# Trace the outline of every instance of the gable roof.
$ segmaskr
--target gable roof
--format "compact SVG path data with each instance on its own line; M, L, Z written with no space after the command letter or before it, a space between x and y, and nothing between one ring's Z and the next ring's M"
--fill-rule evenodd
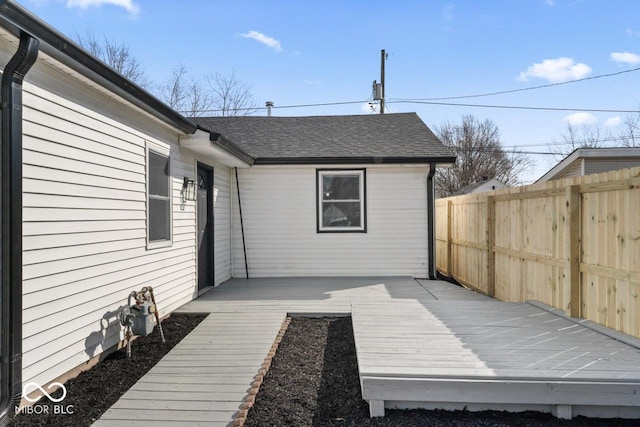
M553 179L562 178L567 170L577 165L582 159L599 160L628 159L638 159L640 162L640 147L611 147L609 148L578 148L568 155L552 168L538 179L536 183L549 181Z
M455 157L440 141L415 113L402 113L398 114L330 116L282 117L248 116L218 117L197 117L191 119L201 127L221 134L255 159L255 164L368 163L434 163L447 164L455 162Z
M503 188L507 187L505 184L498 180L495 177L490 179L470 184L458 190L451 194L451 196L455 196L469 194L476 192L479 188L488 184L495 187ZM490 191L490 189L484 191Z

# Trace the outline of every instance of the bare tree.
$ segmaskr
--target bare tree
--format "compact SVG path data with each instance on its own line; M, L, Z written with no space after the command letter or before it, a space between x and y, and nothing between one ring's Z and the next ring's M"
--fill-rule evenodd
M172 74L166 81L159 85L158 90L161 98L166 104L175 109L182 105L185 95L184 83L187 71L184 65L179 65L172 70Z
M250 86L240 80L235 71L226 75L218 73L207 76L205 85L200 81L190 77L185 66L181 65L174 69L171 76L158 88L161 99L174 109L188 116L215 115L226 116L249 115L259 109L253 100L251 93Z
M621 146L628 147L640 147L640 112L635 115L630 115L625 118L623 122L624 130L617 136Z
M96 37L95 33L89 31L83 35L78 34L76 38L79 44L91 54L104 62L116 71L145 89L151 86L142 66L136 58L132 55L128 46L122 43L118 44L104 37L101 41Z
M207 76L206 80L213 95L213 104L219 116L245 116L256 112L259 108L257 104L253 99L250 86L239 79L237 72L235 70L228 74L223 74L217 73Z
M597 124L593 124L577 126L567 122L566 131L561 135L561 139L552 142L549 147L551 152L562 158L579 148L600 148L606 146L611 139L610 133Z
M228 116L249 115L261 109L253 99L250 85L242 81L235 70L228 74L214 73L202 79L197 79L190 76L185 66L181 64L174 68L170 77L160 84L151 84L141 65L131 52L127 45L116 43L104 37L100 40L94 33L89 31L83 35L76 35L77 42L91 54L104 62L125 77L133 81L145 89L154 91L160 99L179 112L188 116L200 116L206 114Z
M435 180L436 190L439 196L446 196L470 184L488 179L495 178L508 185L517 185L521 183L520 175L532 164L530 159L522 153L516 151L508 152L503 149L498 128L492 121L488 120L481 122L471 115L464 115L460 124L448 122L435 127L435 132L443 143L457 156L456 164L438 173Z
M202 114L213 107L212 97L209 91L198 81L190 77L185 66L181 64L173 69L171 76L158 87L159 97L172 108L186 115L197 116Z

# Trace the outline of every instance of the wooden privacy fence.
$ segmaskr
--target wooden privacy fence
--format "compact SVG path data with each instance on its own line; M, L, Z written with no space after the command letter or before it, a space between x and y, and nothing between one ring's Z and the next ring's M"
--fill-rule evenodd
M583 176L497 191L440 199L436 200L436 267L441 273L483 293L504 301L520 302L528 300L537 300L563 310L574 317L582 317L640 338L640 167L593 175Z

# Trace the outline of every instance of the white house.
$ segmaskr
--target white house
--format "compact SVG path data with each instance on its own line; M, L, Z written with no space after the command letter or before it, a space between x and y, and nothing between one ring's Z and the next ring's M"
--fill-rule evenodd
M242 210L242 222L238 205L234 204L232 224L244 224L244 240L241 227L234 227L232 235L233 277L259 277L304 276L408 275L416 277L429 277L429 236L427 216L430 173L437 163L452 162L452 156L415 113L401 114L307 117L214 117L193 119L200 125L220 132L256 159L251 167L238 169L238 186Z
M507 188L509 187L500 181L496 177L489 179L485 179L482 181L470 184L458 190L451 195L454 196L477 193Z
M3 417L22 395L22 384L33 382L44 385L64 376L119 343L123 337L117 316L130 291L152 285L162 316L198 296L200 292L234 277L257 276L409 275L428 278L435 270L433 236L433 175L436 165L451 163L455 160L415 114L302 118L244 118L191 120L179 114L81 49L73 42L12 1L0 2L0 65L2 69L2 282L0 324L2 330L0 384ZM191 180L197 187L196 201L183 198Z

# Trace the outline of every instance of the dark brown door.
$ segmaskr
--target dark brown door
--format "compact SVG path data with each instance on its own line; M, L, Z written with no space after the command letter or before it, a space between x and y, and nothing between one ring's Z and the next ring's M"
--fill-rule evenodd
M198 291L214 285L214 226L213 203L213 169L205 165L198 163L197 170L197 238L198 260Z

